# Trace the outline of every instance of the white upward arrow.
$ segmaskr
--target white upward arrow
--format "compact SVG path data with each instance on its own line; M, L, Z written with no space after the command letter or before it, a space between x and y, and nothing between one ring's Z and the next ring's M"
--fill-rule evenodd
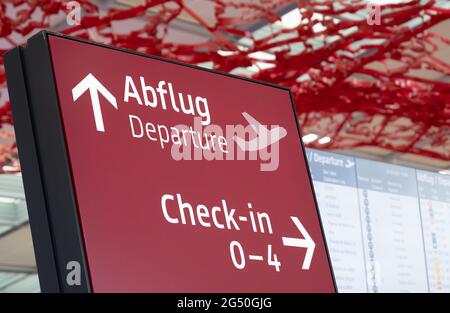
M292 220L299 230L304 239L286 237L282 237L283 245L285 246L305 248L307 249L304 260L302 266L302 270L309 270L312 258L314 253L315 247L315 243L297 217L291 216Z
M102 94L117 110L118 108L116 98L95 78L90 72L86 77L77 84L72 90L73 100L76 101L83 93L89 89L95 121L97 131L103 132L105 131L104 126L98 93Z

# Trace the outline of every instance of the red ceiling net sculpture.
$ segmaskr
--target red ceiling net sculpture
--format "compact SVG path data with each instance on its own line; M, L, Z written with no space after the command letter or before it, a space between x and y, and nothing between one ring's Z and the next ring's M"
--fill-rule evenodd
M26 37L36 30L52 27L62 18L64 27L56 26L64 33L193 64L206 64L219 71L234 72L290 87L295 99L304 134L311 133L330 137L330 142L323 144L314 142L309 145L332 149L373 146L450 161L450 61L439 55L439 51L450 47L450 38L438 30L450 27L450 8L448 1L414 0L377 7L368 7L367 2L358 0L323 1L289 1L261 0L257 1L225 0L206 2L202 4L211 8L209 16L205 16L192 6L192 0L160 0L136 1L134 6L111 6L106 10L101 10L89 0L77 0L83 10L81 25L71 27L63 22L68 11L66 0L3 0L0 5L0 54L16 45L24 43ZM0 123L4 126L0 136L0 163L5 171L18 170L17 153L11 128L12 121L9 103L4 95L6 84L4 70L2 65L0 69L1 98L5 103L0 108ZM208 38L196 43L181 43L170 40L170 26L177 19L187 19L206 31ZM299 15L286 25L275 12L280 8L297 5ZM248 25L267 25L263 30L251 32ZM128 20L139 21L134 29L122 26ZM368 13L375 23L368 22Z

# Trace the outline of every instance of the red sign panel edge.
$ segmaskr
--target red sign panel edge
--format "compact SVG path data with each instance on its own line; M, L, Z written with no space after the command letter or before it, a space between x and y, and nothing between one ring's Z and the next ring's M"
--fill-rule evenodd
M5 66L18 147L19 151L32 235L41 288L42 292L91 292L89 276L77 206L70 165L62 122L48 41L48 36L54 36L86 44L93 45L125 53L137 55L194 69L213 73L289 91L293 115L296 121L299 139L305 162L307 162L296 111L290 89L282 86L250 79L144 54L137 52L105 45L46 31L42 31L29 39L25 48L18 47L5 54ZM71 262L77 260L82 274L80 284L67 284L67 274L77 265ZM332 277L335 292L336 285L328 249L315 195L313 196ZM310 169L306 166L309 182L313 191Z

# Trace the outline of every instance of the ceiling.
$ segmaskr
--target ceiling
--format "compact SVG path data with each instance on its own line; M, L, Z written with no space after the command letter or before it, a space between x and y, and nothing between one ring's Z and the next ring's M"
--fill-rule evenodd
M402 153L374 146L362 146L362 147L334 150L339 153L372 159L396 164L400 164L433 171L442 171L450 168L450 160L444 160L411 153ZM208 34L200 31L203 28L187 13L185 12L180 15L180 24L177 24L177 29L181 31L178 36L187 40L191 33L195 33L196 40L207 39ZM191 0L184 1L194 10L197 15L201 16L210 24L215 24L214 11L214 6L212 1ZM435 72L424 69L415 71L409 74L417 77L431 80L444 81L450 81L450 77L440 75ZM445 62L450 65L450 45L439 42L435 42L438 48L434 55ZM450 20L446 20L430 29L433 32L450 40ZM267 33L271 32L274 25L270 25L264 24L251 25L247 26L253 33L257 37L264 37ZM285 5L277 9L286 16L291 15L292 9L296 10L296 6L294 3ZM144 0L118 0L117 3L128 5L135 5L142 4ZM251 74L256 70L252 67L235 71L232 73L247 75ZM385 65L374 62L367 67L378 70L383 70ZM400 120L398 122L407 124L409 122L406 118L404 121ZM245 38L239 38L240 42L245 45ZM315 142L314 148L322 148ZM192 31L197 27L198 31ZM209 64L199 64L205 66ZM188 30L183 32L184 28ZM228 14L233 14L233 11ZM376 125L371 126L376 127Z

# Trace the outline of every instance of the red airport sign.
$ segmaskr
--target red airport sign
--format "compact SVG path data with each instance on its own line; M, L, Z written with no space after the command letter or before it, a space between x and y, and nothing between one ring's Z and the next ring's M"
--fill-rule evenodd
M27 47L14 49L5 57L8 80L28 206L41 284L44 291L143 292L335 292L335 285L290 91L281 87L46 32L41 32L29 41Z

